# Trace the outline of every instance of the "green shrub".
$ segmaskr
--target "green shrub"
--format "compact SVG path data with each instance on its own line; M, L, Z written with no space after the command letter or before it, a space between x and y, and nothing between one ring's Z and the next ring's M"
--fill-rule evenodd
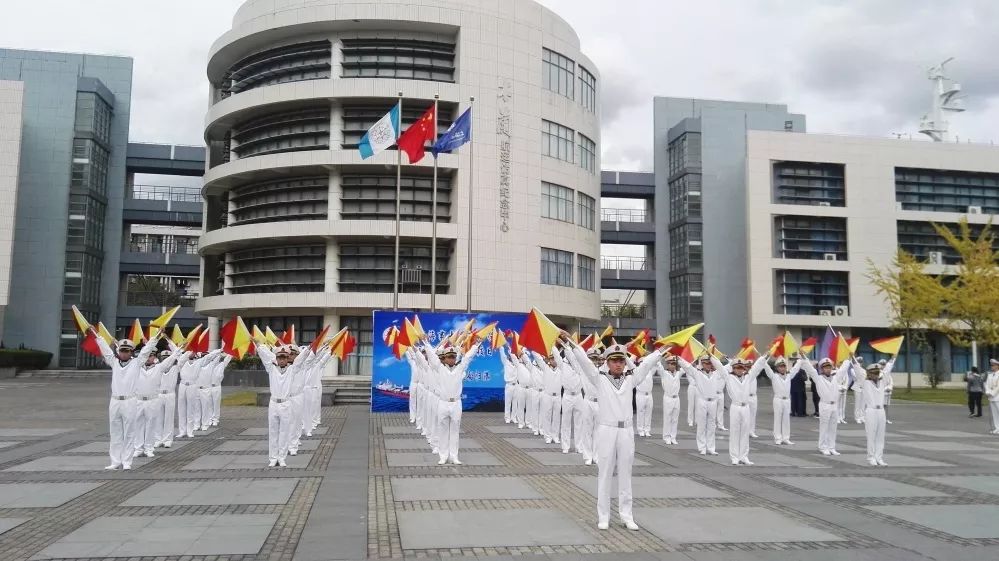
M0 367L12 367L33 370L46 368L52 360L53 354L48 352L30 349L0 349Z
M230 362L228 369L237 370L261 370L263 369L260 358L254 355L245 357L243 360L237 360L235 359Z

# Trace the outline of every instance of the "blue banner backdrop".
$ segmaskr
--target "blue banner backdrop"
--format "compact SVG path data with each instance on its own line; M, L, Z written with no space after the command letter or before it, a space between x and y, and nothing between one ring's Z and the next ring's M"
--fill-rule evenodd
M371 400L372 412L399 412L408 411L410 368L405 359L397 360L392 351L383 341L383 333L392 325L402 330L404 320L417 314L431 344L436 345L455 331L462 329L474 316L476 329L495 321L499 322L497 328L503 331L510 329L518 331L522 328L527 314L491 313L466 314L462 313L447 313L374 311L373 318L372 395ZM489 349L486 343L479 350L466 372L463 395L463 411L502 411L504 402L504 385L502 364L496 351Z

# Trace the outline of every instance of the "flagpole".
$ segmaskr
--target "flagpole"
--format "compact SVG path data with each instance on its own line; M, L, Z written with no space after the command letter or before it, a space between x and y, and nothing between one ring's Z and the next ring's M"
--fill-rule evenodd
M395 207L395 234L394 257L393 310L399 310L399 269L400 251L401 195L401 169L402 151L398 145L398 141L401 135L402 113L402 103L403 92L398 92L398 115L396 144L397 150L397 163Z
M468 195L468 229L467 252L467 268L466 272L467 278L467 297L466 312L471 314L472 308L472 256L473 242L472 238L473 228L473 202L472 198L474 178L474 137L470 142L469 150L470 158L469 166ZM475 97L471 96L469 110L474 106Z
M432 237L431 260L431 293L430 306L431 312L436 312L436 273L437 245L437 206L438 184L438 156L435 150L434 154L432 192ZM434 145L436 145L438 136L438 115L439 95L434 95Z

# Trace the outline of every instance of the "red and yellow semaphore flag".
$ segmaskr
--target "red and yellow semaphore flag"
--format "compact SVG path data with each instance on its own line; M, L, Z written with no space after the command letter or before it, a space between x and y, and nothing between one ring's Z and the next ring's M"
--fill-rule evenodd
M854 337L846 340L846 342L851 354L856 354L860 341L860 337Z
M291 324L288 329L284 331L280 339L284 344L289 345L294 345L296 340L295 332L295 328L294 324Z
M153 338L162 330L166 328L166 327L179 310L181 306L175 306L150 322L149 327L149 338Z
M220 337L222 341L222 348L223 352L232 356L237 359L242 359L250 352L252 345L252 336L245 324L240 316L236 316L220 328Z
M801 346L799 348L799 353L802 355L809 355L813 351L815 347L818 343L817 337L810 337L802 342Z
M136 317L130 329L127 338L134 344L132 345L138 346L146 337L140 322Z
M681 348L686 345L689 340L703 327L704 323L700 323L695 325L658 339L656 342L658 346L667 346L677 348Z
M77 307L74 304L72 307L72 311L74 322L77 328L81 333L86 334L91 326Z
M550 355L560 332L559 328L537 308L532 308L520 332L520 344L524 347L545 356Z
M898 355L901 349L904 340L904 336L896 336L869 341L870 346L878 352L894 356Z

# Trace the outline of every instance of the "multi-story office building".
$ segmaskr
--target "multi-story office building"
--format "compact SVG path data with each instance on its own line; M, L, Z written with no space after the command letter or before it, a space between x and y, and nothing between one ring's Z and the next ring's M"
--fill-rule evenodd
M211 97L205 128L209 162L204 181L206 216L200 249L204 262L198 311L221 320L238 313L278 329L295 322L302 339L313 336L324 323L349 326L359 335L359 356L345 366L343 373L369 373L372 339L371 310L393 308L396 169L394 149L363 161L356 147L364 133L402 97L403 128L416 121L439 96L439 127L442 132L474 99L473 144L439 158L437 263L431 263L431 158L402 168L400 309L430 309L431 267L436 268L436 309L463 311L469 299L473 310L524 312L534 305L567 323L599 314L599 121L597 68L580 50L578 37L565 21L533 1L440 0L430 9L374 1L316 0L248 1L236 12L232 28L213 45L208 63Z
M10 299L11 264L14 242L14 227L20 161L23 118L24 82L0 80L0 199L3 203L0 207L0 341L4 340L4 319Z
M977 231L999 212L999 146L756 131L746 133L746 246L732 249L748 255L749 332L759 340L769 339L779 329L787 328L803 337L818 335L827 324L849 335L862 337L861 354L875 358L866 341L889 335L889 309L868 279L869 267L889 267L899 247L929 262L929 274L943 274L947 266L957 264L957 257L932 227L932 223L954 225L964 216ZM944 374L965 372L971 364L970 349L952 347L944 336L930 339L940 372ZM931 365L917 352L910 369L914 372L925 372ZM909 371L902 356L896 371Z
M746 135L749 130L805 131L805 116L788 112L784 105L657 97L654 101L654 155L656 199L660 203L655 206L656 316L659 333L667 333L692 324L706 322L708 332L716 336L720 349L736 348L745 335L749 314L746 242L748 198L746 188Z
M4 320L4 343L10 346L23 345L53 352L59 365L77 366L78 344L69 306L76 303L89 319L115 318L118 289L118 264L125 179L125 148L127 143L133 63L129 58L0 49L0 79L22 83L23 93L21 138L9 298Z

